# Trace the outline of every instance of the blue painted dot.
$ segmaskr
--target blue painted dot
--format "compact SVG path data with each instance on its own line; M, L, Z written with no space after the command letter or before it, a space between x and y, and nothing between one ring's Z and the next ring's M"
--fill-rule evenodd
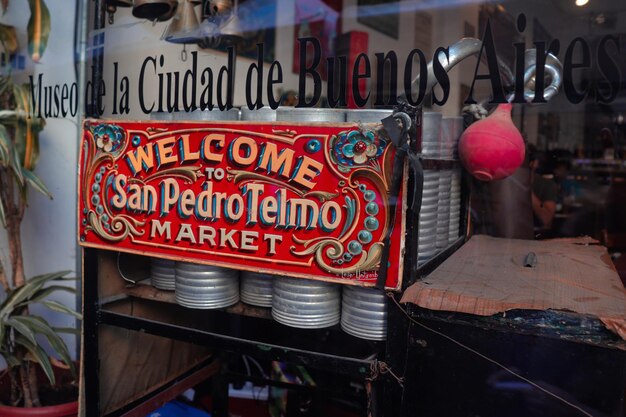
M374 202L370 202L366 205L365 209L366 213L373 216L379 213L379 206Z
M132 140L132 145L136 147L140 145L141 141L141 138L138 136L134 136Z
M378 229L379 225L379 221L374 217L371 216L366 218L364 222L364 226L367 230L372 231Z
M106 169L105 167L101 167L100 169L100 173L104 174L106 170Z
M100 203L100 197L97 195L93 195L91 201L94 205L96 205Z
M83 214L87 214L88 213L88 209L86 208L83 209Z
M82 220L82 225L85 226L87 225L87 220L85 219Z
M100 182L102 179L102 174L100 173L96 173L94 177L94 178L96 182Z
M353 257L352 254L348 253L344 253L343 257L344 261L348 262L352 260Z
M96 193L99 192L100 192L100 185L96 183L92 185L92 191Z
M369 190L364 193L364 199L367 201L373 201L376 197L375 191Z
M107 214L103 214L105 215L101 215L103 216L101 217L103 222L107 222L109 220L109 216Z
M315 139L312 139L306 143L306 151L310 153L314 153L318 152L321 148L321 144L319 140Z
M344 259L339 259L335 262L339 265L342 265L344 261L342 260Z
M366 244L370 243L372 240L372 235L369 231L363 230L361 230L358 234L358 239L361 243Z
M81 236L80 239L83 243L85 240L85 236Z
M110 229L110 226L107 222L105 225L104 223L104 228L108 230Z
M365 192L367 189L365 185L366 184L361 184L359 185L359 189L361 192Z
M353 255L359 255L362 251L362 244L355 240L353 240L349 242L347 247L349 252Z
M104 213L104 209L102 205L98 205L96 208L96 212L100 215L102 215Z

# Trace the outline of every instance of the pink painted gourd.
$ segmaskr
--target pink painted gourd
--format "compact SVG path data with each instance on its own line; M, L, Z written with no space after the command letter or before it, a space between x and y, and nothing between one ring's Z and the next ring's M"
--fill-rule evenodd
M525 157L525 145L522 136L512 121L511 116L512 104L506 103L499 105L490 116L473 124L465 130L459 141L459 156L464 166L473 176L482 181L491 181L505 178L514 173L521 165Z

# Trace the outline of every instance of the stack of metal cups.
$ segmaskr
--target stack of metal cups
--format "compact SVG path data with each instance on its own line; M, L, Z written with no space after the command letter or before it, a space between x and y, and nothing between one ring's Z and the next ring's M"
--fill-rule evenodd
M422 156L426 158L439 158L441 155L441 141L440 137L442 114L435 112L424 112L422 116L422 141L421 145L422 151Z
M176 264L175 298L177 303L186 307L200 309L211 309L227 307L239 301L239 271L231 269L224 268L178 261Z
M247 304L262 307L272 307L273 287L273 281L274 277L271 275L245 271L241 273L240 292L241 301Z
M423 190L421 206L419 218L418 239L418 263L422 263L434 256L437 251L437 218L438 206L439 184L439 171L433 170L425 170L424 175Z
M150 275L151 285L158 289L170 291L175 290L175 261L158 258L150 258Z
M276 121L276 110L274 110L269 107L263 107L257 110L251 110L246 107L242 107L240 115L240 120L245 121L259 121L261 122Z
M451 197L450 202L449 225L449 243L453 242L459 237L460 229L461 207L461 173L460 168L452 171L451 179L450 192Z
M462 117L443 117L441 124L441 150L440 157L443 159L451 159L458 160L458 142L463 130L463 124L464 122Z
M274 282L272 306L272 316L279 323L298 328L322 328L331 326L339 323L341 304L340 287L336 284L332 284L320 281L281 277L275 277ZM278 107L276 121L305 123L314 122L345 122L345 111L336 109Z
M320 281L292 278L276 277L274 283L272 305L272 317L280 323L291 327L312 329L330 327L340 322L340 298L340 285Z
M386 339L387 325L387 298L384 291L377 289L346 285L343 289L341 320L341 328L347 333L357 337L370 340L381 341Z
M235 121L239 120L239 115L240 111L236 108L232 108L228 110L220 110L216 108L212 110L202 110L198 109L194 111L190 112L184 112L174 113L174 120L181 120L204 121Z
M449 236L450 211L451 193L451 184L452 170L440 170L439 175L438 208L437 213L437 228L436 245L439 250L448 246Z
M341 109L313 108L279 107L277 110L276 121L307 123L310 122L345 122L346 115L346 111Z

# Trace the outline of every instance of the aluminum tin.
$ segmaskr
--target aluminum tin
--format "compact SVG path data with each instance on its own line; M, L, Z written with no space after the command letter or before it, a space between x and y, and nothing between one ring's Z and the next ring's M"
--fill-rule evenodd
M278 107L276 121L299 122L303 123L310 122L345 122L346 114L345 110L337 109L314 108Z
M153 120L173 120L173 115L172 113L164 112L154 112L150 113L150 119Z
M183 306L191 308L204 309L222 308L239 302L239 271L230 269L197 264L185 262L176 262L176 277L175 296L177 303Z
M424 112L422 119L423 121L422 126L422 154L426 156L435 157L439 157L440 135L440 129L442 116L441 113L433 112Z
M276 121L277 115L277 111L268 107L263 107L257 110L251 110L246 107L242 107L240 116L241 116L240 120L249 121L256 121L265 122Z
M200 109L190 112L180 112L174 114L174 120L181 120L204 121L235 121L239 120L239 109L235 108L230 109L222 111L216 108L212 110L200 110Z
M175 261L157 258L150 258L150 275L151 285L158 289L172 291L175 289Z
M393 109L366 109L362 110L346 110L346 122L369 123L380 123L383 119L387 117L393 113Z
M272 306L272 315L275 320L284 325L300 328L322 328L336 325L340 320L340 285L318 281L292 278L276 277L274 283Z
M247 304L263 307L272 307L273 281L274 277L271 275L245 271L241 273L240 292L240 296L242 301Z
M458 142L463 130L464 121L462 117L443 117L441 124L442 158L451 159L458 159Z
M386 339L387 323L387 299L385 292L377 289L352 286L344 286L342 300L341 323L341 328L347 333L360 338L380 341Z

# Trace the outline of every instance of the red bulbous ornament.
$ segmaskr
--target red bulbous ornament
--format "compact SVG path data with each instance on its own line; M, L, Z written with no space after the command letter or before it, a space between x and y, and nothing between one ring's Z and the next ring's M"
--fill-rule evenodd
M503 179L514 173L521 165L525 157L525 145L521 134L513 123L511 117L512 103L500 104L490 116L473 124L466 129L459 140L459 156L464 166L473 176L482 181L489 181Z

